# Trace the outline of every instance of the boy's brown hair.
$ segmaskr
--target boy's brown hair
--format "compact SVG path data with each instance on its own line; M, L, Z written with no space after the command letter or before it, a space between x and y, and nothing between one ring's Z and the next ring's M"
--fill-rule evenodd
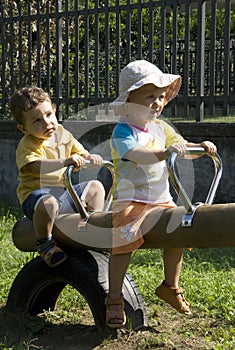
M24 120L24 116L23 112L26 112L35 107L40 103L47 101L51 103L53 103L52 102L48 94L43 89L36 86L27 86L29 87L24 87L14 92L9 101L9 105L11 112L12 115L17 122L17 123L22 124Z

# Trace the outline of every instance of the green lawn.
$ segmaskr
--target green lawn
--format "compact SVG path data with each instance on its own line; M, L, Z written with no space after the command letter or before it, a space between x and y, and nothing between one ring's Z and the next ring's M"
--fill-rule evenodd
M203 121L203 122L220 123L234 123L235 121L235 116L213 116L215 117L209 116L204 116ZM178 119L177 117L170 120L173 122L196 122L195 117L179 118Z
M110 349L114 346L118 349L189 349L212 349L216 350L235 349L235 249L194 249L190 252L185 250L183 267L181 277L181 284L190 303L193 314L189 319L177 313L155 297L153 291L163 278L161 250L140 250L134 253L129 271L134 278L146 303L148 312L150 325L156 329L156 333L148 331L141 333L130 333L119 340L109 340L103 341L97 349ZM47 332L53 323L67 331L67 326L73 324L78 325L83 319L86 312L86 302L72 287L67 286L61 295L57 312L45 312L43 317L44 321L37 326L40 330L35 338L32 331L32 320L23 320L19 325L24 331L31 327L30 338L25 338L22 330L22 342L15 343L14 338L0 329L0 349L12 349L16 350L29 349L58 349L54 346L40 347L40 332ZM0 255L1 259L0 270L0 304L3 311L12 281L23 265L33 257L33 253L22 253L15 248L11 239L11 231L16 219L21 214L11 210L0 209ZM56 332L60 332L60 328L56 328ZM78 348L79 350L83 350L82 346ZM130 348L128 344L132 344Z

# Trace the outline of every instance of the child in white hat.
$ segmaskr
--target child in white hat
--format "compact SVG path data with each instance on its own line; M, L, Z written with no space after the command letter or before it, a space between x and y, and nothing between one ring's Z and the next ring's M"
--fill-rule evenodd
M186 153L186 147L195 146L203 146L209 155L213 155L217 151L216 147L212 142L204 141L198 144L188 142L169 125L165 122L157 118L162 112L165 105L177 95L181 84L181 79L180 75L165 74L153 64L144 60L138 60L128 64L120 73L120 94L112 104L114 108L121 118L115 127L111 139L111 146L115 169L115 179L113 203L113 245L109 265L109 291L106 301L106 320L108 327L117 328L124 326L126 321L122 291L123 280L129 264L132 251L139 248L143 244L145 232L140 232L140 226L148 211L158 206L167 208L176 206L170 193L166 161L172 151L182 156ZM165 279L155 290L156 295L168 303L179 312L187 315L191 314L189 304L184 297L182 289L178 285L182 261L183 248L168 248L163 250L164 270Z

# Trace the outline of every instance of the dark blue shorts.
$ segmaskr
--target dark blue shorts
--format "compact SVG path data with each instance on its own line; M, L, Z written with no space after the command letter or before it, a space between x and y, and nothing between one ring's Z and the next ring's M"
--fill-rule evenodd
M41 198L50 195L50 196L54 196L57 200L58 201L59 209L58 214L72 213L76 212L76 208L67 190L63 188L59 187L54 187L50 188L45 188L37 189L30 194L23 203L22 206L23 211L26 216L31 220L32 220L35 209L35 207ZM75 190L80 198L88 182L83 182L81 183L73 186Z

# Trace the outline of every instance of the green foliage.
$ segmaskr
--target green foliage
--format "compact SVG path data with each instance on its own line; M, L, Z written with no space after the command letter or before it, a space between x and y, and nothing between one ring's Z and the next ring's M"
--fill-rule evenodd
M11 239L11 232L13 227L16 220L20 215L21 211L12 209L5 210L4 208L0 208L0 255L1 259L0 268L0 274L2 277L0 280L0 305L5 303L11 285L13 280L14 276L16 276L20 268L22 268L26 262L32 258L32 253L28 253L26 254L22 253L16 249Z
M231 346L235 344L234 328L235 320L235 311L234 307L235 301L235 296L234 292L235 286L235 248L214 249L209 248L207 249L194 249L190 252L186 251L184 255L184 259L180 283L185 291L185 295L190 302L192 310L202 317L202 315L215 320L224 320L227 324L226 331L222 332L219 327L212 330L212 332L207 331L205 336L209 339L218 342L218 344L225 342ZM138 251L133 254L130 272L137 284L144 299L149 306L155 303L163 305L165 304L155 298L154 293L156 286L160 284L163 278L163 273L162 256L160 251L150 250ZM217 346L212 349L223 349Z
M162 14L160 4L152 9L150 0L141 1L135 0L131 0L127 11L127 2L123 0L118 2L114 0L86 1L69 1L67 6L65 1L61 1L61 8L57 9L57 1L35 0L13 1L1 0L4 8L4 55L0 55L0 64L3 57L8 58L3 70L6 94L8 98L14 89L22 85L35 84L42 86L54 97L58 80L58 57L57 52L59 45L62 52L62 96L68 96L72 100L80 98L80 109L84 108L82 98L114 97L116 92L116 66L119 61L121 69L129 59L140 57L147 59L151 57L156 64L160 64L162 53L162 47L164 47L164 71L172 71L172 43L176 42L178 52L177 61L177 71L182 75L184 67L183 59L184 55L186 29L189 25L191 74L190 79L190 94L195 94L195 77L196 65L195 51L198 27L198 14L197 9L191 9L188 22L184 12L180 7L176 18L171 6L166 6L166 14ZM225 9L217 9L216 16L216 44L219 48L224 42ZM206 14L206 46L210 48L211 25L212 17L209 10ZM230 28L231 34L235 32L235 12L230 13ZM161 32L163 24L165 24L165 36L163 45ZM93 73L99 69L99 82L95 81ZM69 107L68 115L72 115L77 107ZM58 25L56 13L60 10L62 14ZM62 34L61 43L58 39L59 28ZM127 32L127 21L130 21L130 33ZM8 19L13 15L13 21ZM139 28L140 20L143 25ZM152 33L151 32L150 23L152 23ZM149 39L152 34L152 43ZM17 21L20 16L22 21Z

